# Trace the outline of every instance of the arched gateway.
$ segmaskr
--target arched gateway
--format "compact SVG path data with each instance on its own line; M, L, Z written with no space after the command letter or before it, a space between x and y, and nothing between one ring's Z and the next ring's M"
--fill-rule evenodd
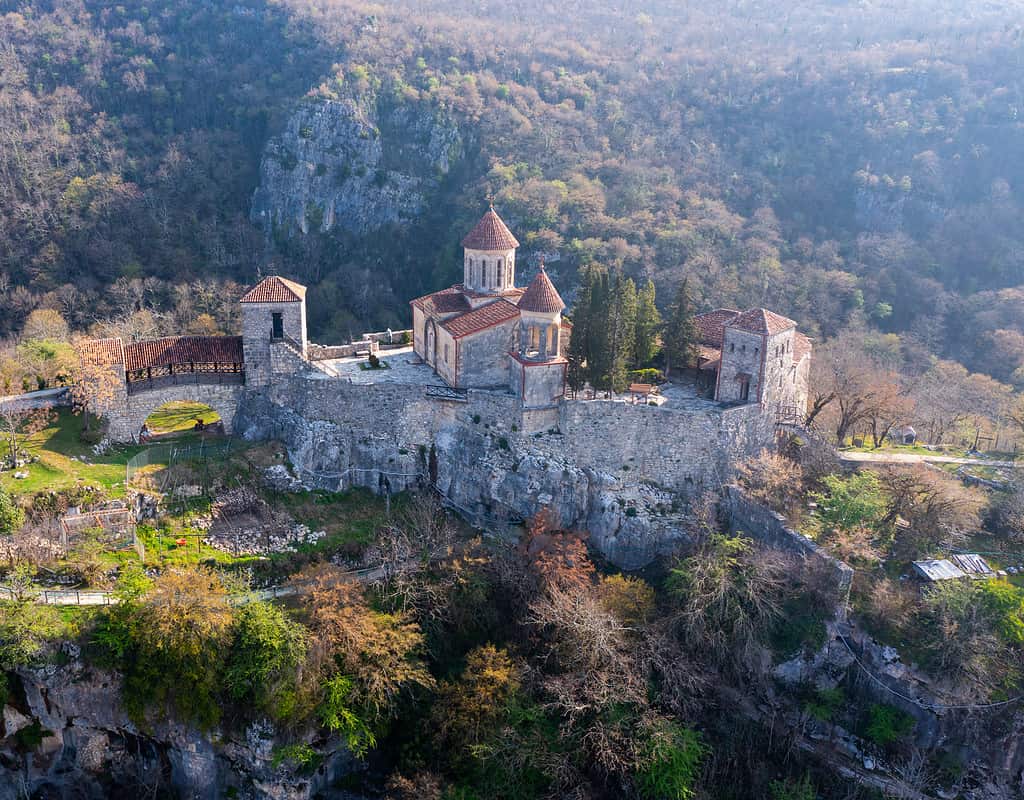
M109 423L108 436L116 442L137 441L145 421L152 411L173 400L207 404L220 415L226 432L230 432L245 379L245 368L242 337L177 336L125 344L119 339L90 340L79 347L84 382L90 385L87 395L93 411L102 415Z

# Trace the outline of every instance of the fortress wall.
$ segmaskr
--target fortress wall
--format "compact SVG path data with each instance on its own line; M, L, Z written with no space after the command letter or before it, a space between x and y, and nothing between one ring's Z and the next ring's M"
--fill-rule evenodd
M544 428L524 418L516 398L510 393L469 390L467 403L444 401L427 397L423 386L396 384L353 385L346 382L296 376L271 388L260 403L250 404L242 431L252 438L274 437L290 441L298 456L319 464L315 471L324 476L339 472L337 463L332 467L326 462L335 459L347 469L371 462L380 469L382 457L396 471L424 472L424 464L414 459L457 429L461 437L504 439L508 450L574 465L627 483L648 482L685 494L729 483L733 464L772 445L774 430L769 416L761 413L756 405L696 412L601 401L565 401ZM343 443L337 446L326 445L328 438ZM297 427L305 430L301 438L295 435Z
M595 400L591 401L566 401L560 406L559 436L541 435L534 440L536 446L552 454L568 454L578 463L623 479L644 480L688 495L704 488L717 488L730 480L733 464L773 445L774 429L771 420L754 405L704 411L689 411Z

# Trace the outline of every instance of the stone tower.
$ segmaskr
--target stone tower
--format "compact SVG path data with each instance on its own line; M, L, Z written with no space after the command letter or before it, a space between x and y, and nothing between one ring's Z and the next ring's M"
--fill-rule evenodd
M558 404L564 394L566 360L563 356L562 313L565 305L546 272L542 263L540 271L523 294L518 304L520 315L517 352L512 353L512 388L519 393L524 409L548 409Z
M464 249L464 272L463 287L474 307L496 296L509 292L515 288L515 254L519 242L491 206L475 227L461 242ZM479 301L471 295L480 295Z
M306 309L305 301L306 287L278 276L269 276L251 289L241 298L243 342L247 385L254 387L266 386L270 381L272 347L275 343L293 350L305 360L307 353Z
M725 324L716 398L722 402L739 403L756 403L774 412L790 401L796 381L797 361L794 357L794 346L796 342L796 322L763 308L755 308L740 314Z

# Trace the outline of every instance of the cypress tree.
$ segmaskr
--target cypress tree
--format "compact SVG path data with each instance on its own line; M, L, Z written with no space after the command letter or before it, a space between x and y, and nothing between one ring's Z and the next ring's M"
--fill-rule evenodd
M594 283L593 269L588 268L582 277L581 284L574 305L571 319L572 329L570 341L566 356L568 361L567 372L567 382L574 396L584 387L588 379L590 341L593 315L592 300L592 291Z
M590 290L592 310L588 332L587 368L586 373L591 385L596 389L609 390L612 357L609 318L611 314L612 294L608 272L598 267L591 267L593 279Z
M644 287L638 291L633 362L633 368L642 368L651 362L658 353L658 344L657 337L662 321L655 303L656 299L655 287L652 281L648 280Z
M611 392L622 392L628 387L628 370L634 355L637 312L637 292L633 280L625 277L618 271L611 282L610 301L608 305L606 374L605 372L604 388Z
M681 369L696 361L696 349L698 337L692 303L686 277L680 283L675 297L669 311L662 338L665 357L666 375L669 375L673 365Z

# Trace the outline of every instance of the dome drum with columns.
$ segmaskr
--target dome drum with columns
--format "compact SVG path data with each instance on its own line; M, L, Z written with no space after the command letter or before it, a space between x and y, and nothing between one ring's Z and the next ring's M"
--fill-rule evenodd
M520 395L525 407L544 408L556 404L564 394L568 326L561 318L565 305L542 265L539 273L526 289L515 287L516 252L519 243L492 206L464 240L464 282L412 301L415 353L453 388L506 388Z

